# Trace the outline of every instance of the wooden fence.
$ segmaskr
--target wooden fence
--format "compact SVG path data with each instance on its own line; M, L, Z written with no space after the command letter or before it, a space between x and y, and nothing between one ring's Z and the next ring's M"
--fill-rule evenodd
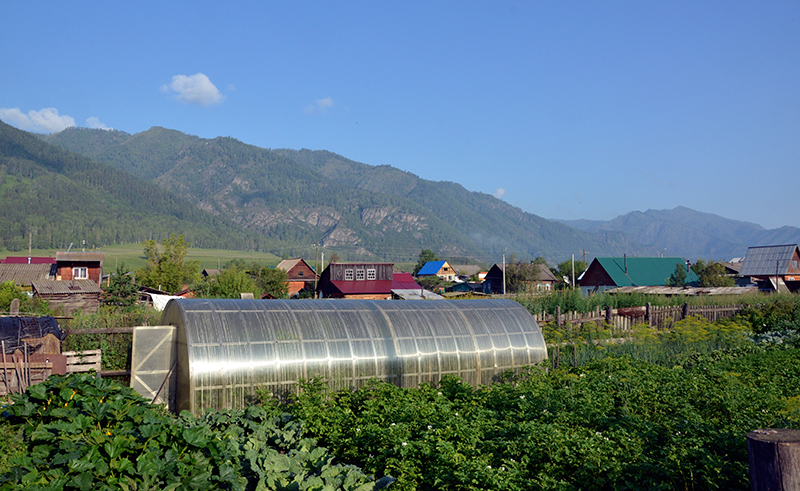
M609 307L604 309L597 308L594 312L583 313L579 312L568 312L562 313L558 307L555 315L543 313L534 315L539 324L547 323L566 328L577 325L593 322L603 325L610 325L613 332L624 332L629 331L636 325L647 324L650 328L661 329L669 328L676 321L692 316L699 316L713 322L725 318L731 318L748 306L739 304L718 306L714 305L693 306L686 304L679 306L653 306L649 303L645 306L613 309Z

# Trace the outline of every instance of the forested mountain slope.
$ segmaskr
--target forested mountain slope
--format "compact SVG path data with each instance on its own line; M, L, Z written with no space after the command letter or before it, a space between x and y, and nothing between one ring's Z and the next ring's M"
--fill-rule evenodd
M86 157L50 145L33 135L0 122L0 246L15 251L27 246L30 237L33 247L66 249L70 243L81 244L83 240L88 247L119 243L141 242L150 238L162 238L173 232L183 233L191 244L200 247L220 247L250 249L256 247L267 248L270 244L263 238L242 230L236 225L203 212L184 199L157 186L110 166L94 162Z
M345 257L376 257L394 261L413 260L422 248L432 249L441 256L481 261L486 263L499 262L505 249L522 259L542 256L552 262L561 261L586 249L588 255L646 255L654 253L653 247L642 247L618 232L588 233L530 214L486 194L470 192L456 183L428 181L389 166L373 166L355 162L327 151L270 150L248 145L231 138L202 139L162 128L155 128L136 134L72 128L43 138L48 142L84 153L115 167L151 180L168 190L179 194L201 209L230 220L260 234L305 248L317 242Z

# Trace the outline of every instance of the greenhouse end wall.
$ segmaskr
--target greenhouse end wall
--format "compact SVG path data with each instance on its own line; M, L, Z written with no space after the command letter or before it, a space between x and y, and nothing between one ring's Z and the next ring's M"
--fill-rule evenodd
M511 300L404 301L378 300L270 300L181 299L170 301L163 314L162 323L177 326L176 367L172 386L173 409L202 413L206 408L225 409L245 407L257 402L257 389L285 398L296 392L299 379L322 377L333 390L361 387L374 378L405 387L414 387L427 382L437 383L444 375L452 374L473 385L489 384L508 371L536 364L547 358L546 346L538 324L525 308Z

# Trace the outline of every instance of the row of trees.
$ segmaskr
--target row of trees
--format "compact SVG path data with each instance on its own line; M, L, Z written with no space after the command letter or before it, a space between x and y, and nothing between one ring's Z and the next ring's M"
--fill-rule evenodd
M144 286L171 293L177 293L187 288L192 291L195 297L210 298L240 298L241 293L252 293L256 299L266 294L274 298L285 298L288 291L286 271L254 263L249 264L242 260L234 260L226 264L217 276L209 277L202 277L199 261L187 259L189 244L183 235L172 235L158 243L154 239L143 242L147 265L131 274L126 271L124 263L119 265L105 288L105 303L121 306L128 306L135 302L139 286Z

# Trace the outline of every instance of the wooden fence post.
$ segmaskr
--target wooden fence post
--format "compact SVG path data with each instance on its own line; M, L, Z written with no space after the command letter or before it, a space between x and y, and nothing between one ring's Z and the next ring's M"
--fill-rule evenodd
M688 317L689 313L689 304L687 303L686 302L683 306L681 319L684 319Z
M646 307L646 318L648 322L648 326L651 328L653 327L652 310L652 306L650 302L647 302Z
M609 324L613 323L612 322L612 310L610 306L608 308L607 306L605 312L606 322Z
M556 326L559 327L562 325L561 314L561 307L562 306L558 305L556 307Z
M763 491L767 490L782 491L796 490L800 489L800 430L782 429L761 429L747 433L747 442L750 484L750 490L755 491Z

